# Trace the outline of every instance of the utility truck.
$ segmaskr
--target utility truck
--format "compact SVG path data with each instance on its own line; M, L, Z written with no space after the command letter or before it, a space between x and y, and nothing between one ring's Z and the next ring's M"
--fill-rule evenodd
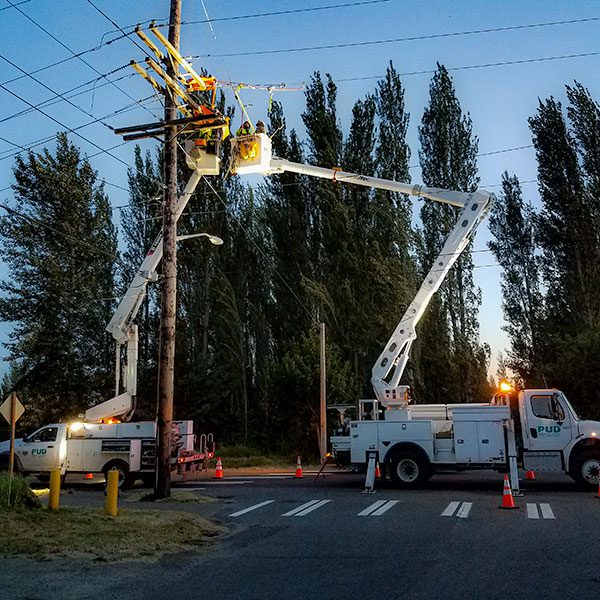
M458 217L441 250L372 369L372 383L375 393L371 420L361 419L347 423L340 433L331 438L332 452L338 462L367 470L367 488L372 489L377 462L399 486L415 486L425 481L435 472L462 471L468 469L490 469L510 473L512 491L518 491L518 468L564 472L580 483L598 485L600 477L600 422L580 420L563 393L555 389L522 390L511 406L508 394L499 394L488 403L425 405L411 404L411 389L401 381L416 334L416 327L431 300L495 201L494 195L486 191L463 192L413 185L287 161L272 157L270 140L264 133L236 138L233 142L233 171L240 174L261 173L268 175L285 171L417 196L458 207ZM243 145L244 152L237 151Z

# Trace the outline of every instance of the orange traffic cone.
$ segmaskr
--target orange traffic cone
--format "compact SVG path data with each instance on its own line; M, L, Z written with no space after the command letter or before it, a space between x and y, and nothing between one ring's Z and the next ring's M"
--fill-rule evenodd
M536 479L535 472L532 470L528 470L525 475L525 479L531 481L535 481Z
M502 503L499 508L506 509L514 509L519 508L515 505L511 489L508 475L506 474L504 478L504 485Z
M297 459L295 478L303 478L303 474L301 460L300 456L298 456Z
M376 466L375 475L376 479L380 479L381 478L381 474L379 464L377 461Z
M215 474L214 478L217 479L223 479L223 471L222 462L220 458L217 458L217 461Z

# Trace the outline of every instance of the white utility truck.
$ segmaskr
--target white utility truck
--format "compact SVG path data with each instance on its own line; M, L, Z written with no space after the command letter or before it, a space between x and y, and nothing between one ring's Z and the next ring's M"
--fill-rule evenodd
M416 326L430 301L467 245L475 230L489 211L495 199L494 195L482 189L469 193L413 185L291 162L271 157L271 141L264 133L236 138L233 142L233 171L239 174L259 173L270 175L285 171L413 195L460 208L456 223L417 293L405 312L372 370L372 381L376 398L372 400L374 420L350 421L340 435L331 437L332 451L338 462L367 469L367 488L372 489L377 462L383 466L382 471L402 486L414 486L428 479L434 472L473 469L493 469L510 473L512 490L518 491L518 465L528 469L566 472L578 482L597 485L600 478L600 422L580 420L563 393L555 389L525 390L519 393L517 403L511 408L508 395L501 394L488 403L425 405L410 404L410 387L400 384L416 334ZM246 151L236 151L242 144Z
M118 469L120 486L128 487L140 478L147 486L154 482L156 427L155 421L130 422L136 407L138 346L138 329L134 321L147 291L147 284L158 280L157 268L162 257L163 239L161 232L157 237L118 306L107 328L116 341L116 361L115 396L109 400L88 409L83 418L75 422L50 424L15 442L15 466L17 471L26 474L36 474L43 480L48 478L51 470L61 468L62 474L77 474L92 477L97 474L106 474L109 469ZM172 447L172 480L193 479L197 472L207 468L208 461L214 454L215 447L212 434L198 436L194 435L192 421L173 422ZM203 174L214 172L214 167L202 165L194 170L177 204L176 219L180 216ZM9 441L0 443L0 469L8 465ZM221 239L206 233L182 237L206 236L213 244L222 244Z
M482 469L510 472L512 491L518 491L517 466L536 471L551 471L567 473L578 483L598 485L600 473L600 422L580 420L563 393L555 389L521 390L511 403L508 395L499 394L488 404L394 405L386 407L383 420L350 421L338 435L331 437L332 449L338 463L366 468L371 458L383 465L382 472L402 487L414 487L424 482L435 473Z
M119 472L120 485L124 488L130 487L138 479L148 486L154 484L156 428L155 422L101 423L80 422L47 424L30 435L15 441L15 462L18 472L25 474L36 474L43 481L48 480L50 471L60 467L63 474L75 474L86 475L90 478L97 474L106 475L112 468ZM213 456L214 448L211 437L201 436L199 449L194 435L192 421L173 422L173 467L172 478L175 482L190 479L200 470L206 467L207 460ZM0 444L0 454L8 451L8 441Z

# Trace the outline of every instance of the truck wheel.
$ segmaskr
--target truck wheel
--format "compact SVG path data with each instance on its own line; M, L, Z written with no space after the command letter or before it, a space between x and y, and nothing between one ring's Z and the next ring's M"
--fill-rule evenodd
M129 471L128 465L122 461L119 461L107 464L103 470L103 473L107 482L108 480L108 472L114 469L118 471L119 475L119 489L125 490L131 488L137 479Z
M419 453L410 451L400 451L392 456L389 465L389 472L394 482L401 487L415 487L423 483L429 479L431 475L431 469L429 464Z
M571 470L569 474L578 484L593 487L598 486L600 482L600 451L589 451L583 452L574 458Z

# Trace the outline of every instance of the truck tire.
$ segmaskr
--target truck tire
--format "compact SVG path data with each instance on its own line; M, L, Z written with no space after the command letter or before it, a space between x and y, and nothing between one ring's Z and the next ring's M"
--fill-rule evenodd
M104 466L103 473L106 481L108 481L108 472L114 469L118 471L119 475L119 489L125 490L131 488L136 481L136 477L130 473L128 465L123 461L113 461Z
M405 488L414 488L426 482L431 476L431 468L428 462L419 452L408 450L401 450L393 454L389 462L389 473L393 481L397 486Z
M579 453L573 460L569 474L580 485L592 487L597 487L600 482L600 450L592 450Z

